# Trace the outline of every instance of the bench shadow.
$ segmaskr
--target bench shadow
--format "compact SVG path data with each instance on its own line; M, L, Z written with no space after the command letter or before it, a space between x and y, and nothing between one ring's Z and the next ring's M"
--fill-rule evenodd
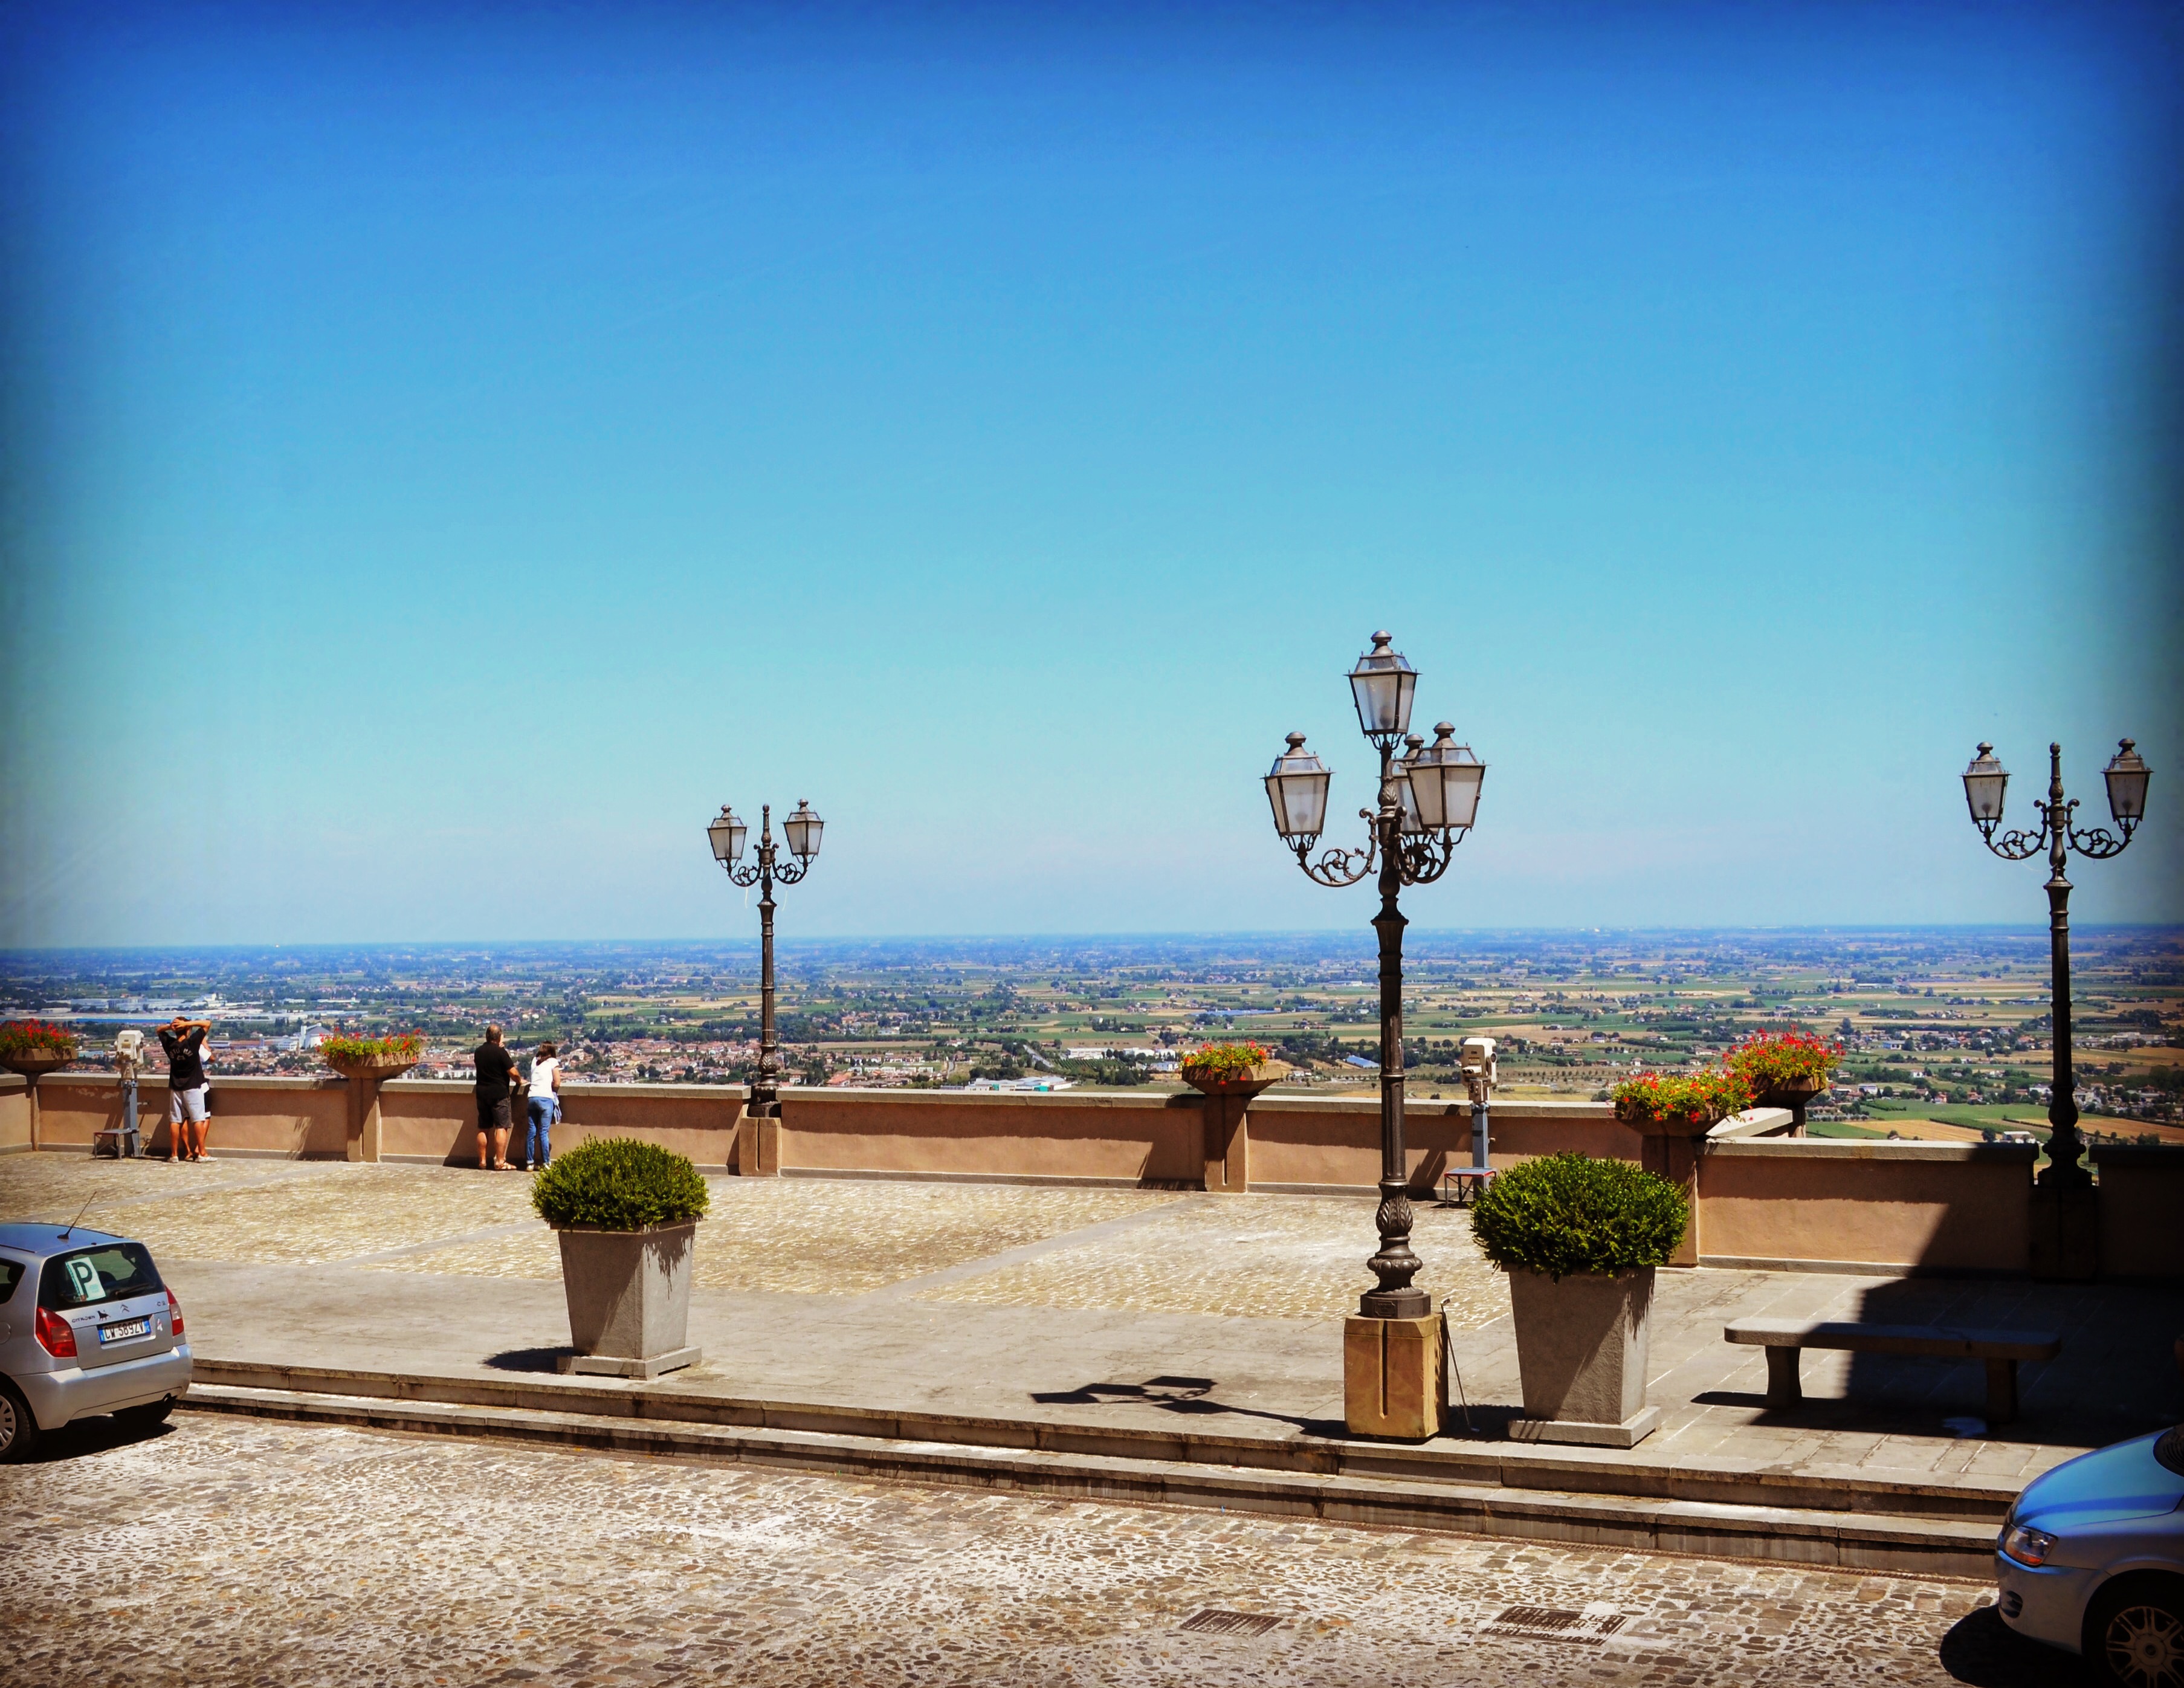
M2037 1330L2061 1335L2063 1346L2054 1359L2018 1365L2018 1415L2005 1424L1990 1425L1990 1436L2059 1447L2098 1448L2175 1422L2169 1411L2180 1404L2172 1351L2174 1303L2163 1292L2131 1285L2032 1285L2022 1281L1912 1277L1867 1287L1859 1292L1852 1318L1872 1323ZM1986 1418L1985 1371L1980 1362L1853 1352L1842 1389L1848 1401L1899 1418L1917 1418L1919 1434L1936 1435L1947 1416Z
M532 1373L553 1373L558 1371L558 1362L564 1357L572 1355L576 1351L568 1345L508 1350L486 1357L482 1363L495 1369Z
M2029 1640L2008 1629L1992 1604L1983 1606L1958 1621L1941 1641L1937 1660L1952 1680L1975 1688L2092 1688L2096 1680L2081 1659Z
M1028 1398L1037 1404L1097 1406L1130 1403L1150 1405L1167 1412L1190 1416L1232 1416L1252 1418L1291 1425L1305 1435L1334 1439L1346 1437L1346 1427L1340 1421L1329 1421L1229 1405L1207 1398L1218 1384L1212 1379L1163 1375L1137 1383L1091 1382L1067 1390L1032 1392Z

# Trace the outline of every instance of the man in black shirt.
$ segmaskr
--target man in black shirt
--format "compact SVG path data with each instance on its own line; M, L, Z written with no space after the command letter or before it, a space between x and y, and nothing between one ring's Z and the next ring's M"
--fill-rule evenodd
M207 1078L201 1054L210 1022L189 1020L178 1011L166 1026L159 1028L157 1034L168 1060L170 1097L170 1146L167 1159L203 1161L209 1128L207 1122Z
M487 1027L486 1039L474 1052L476 1081L474 1089L478 1116L478 1149L481 1169L510 1170L504 1155L512 1123L511 1095L515 1060L503 1045L502 1028L495 1024Z

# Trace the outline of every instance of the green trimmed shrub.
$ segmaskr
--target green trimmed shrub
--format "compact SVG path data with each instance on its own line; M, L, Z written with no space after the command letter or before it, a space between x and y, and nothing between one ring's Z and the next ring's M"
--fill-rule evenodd
M1681 1243L1688 1222L1688 1204L1681 1189L1631 1164L1570 1152L1534 1159L1497 1173L1475 1199L1473 1233L1487 1259L1503 1271L1529 1271L1557 1279L1573 1273L1609 1273L1666 1262Z
M691 1160L658 1145L631 1139L593 1139L554 1158L534 1179L532 1199L534 1208L550 1226L587 1226L621 1232L684 1223L706 1213L710 1194Z

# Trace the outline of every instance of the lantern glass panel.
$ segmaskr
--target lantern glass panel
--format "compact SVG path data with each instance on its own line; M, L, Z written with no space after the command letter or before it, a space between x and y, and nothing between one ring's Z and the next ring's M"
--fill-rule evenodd
M2104 772L2112 816L2119 824L2134 825L2142 818L2150 771L2139 756L2131 740L2125 739Z
M1418 675L1405 658L1390 648L1390 636L1383 632L1373 634L1372 649L1360 659L1349 677L1362 730L1371 738L1399 738L1407 733Z
M1289 750L1275 760L1264 781L1278 833L1284 838L1309 840L1317 838L1323 829L1331 775L1315 755L1304 749L1303 735L1291 734Z
M798 809L783 820L783 833L789 851L801 860L808 860L819 853L823 822L821 818L809 809L807 803L800 799Z
M1992 755L1992 745L1982 743L1963 777L1969 811L1975 823L1986 827L2000 822L2003 812L2008 772Z
M1466 830L1474 823L1485 767L1467 745L1457 745L1444 755L1441 765L1446 827L1452 830Z

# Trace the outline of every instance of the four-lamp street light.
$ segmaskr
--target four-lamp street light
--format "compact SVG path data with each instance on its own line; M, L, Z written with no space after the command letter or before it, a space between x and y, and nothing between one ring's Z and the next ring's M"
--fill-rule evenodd
M1390 634L1379 631L1349 677L1361 729L1380 754L1377 808L1358 811L1369 826L1362 849L1329 848L1314 859L1312 853L1325 826L1331 773L1295 733L1264 781L1278 833L1310 877L1332 888L1354 884L1377 869L1381 906L1373 922L1379 939L1381 1173L1377 1216L1381 1247L1368 1263L1379 1283L1361 1297L1361 1317L1390 1320L1424 1318L1430 1313L1429 1297L1411 1282L1421 1266L1408 1242L1412 1223L1404 1143L1404 1084L1401 1006L1401 933L1407 922L1397 905L1401 889L1438 880L1474 822L1485 768L1468 746L1452 743L1453 726L1439 723L1433 744L1407 733L1418 675L1406 659L1391 649Z
M781 1064L777 1033L774 949L774 883L794 884L804 877L820 850L823 822L802 799L796 811L784 818L783 831L790 861L781 861L771 830L771 805L762 806L761 833L755 861L743 864L748 827L727 805L707 828L714 857L739 887L760 886L761 893L760 1054L757 1079L750 1087L749 1111L753 1118L776 1118L779 1111L777 1091Z
M2045 852L2051 869L2046 885L2051 911L2053 1063L2048 1168L2039 1176L2039 1184L2058 1191L2090 1188L2091 1174L2078 1163L2085 1150L2074 1094L2070 983L2067 856L2071 849L2091 859L2111 858L2124 850L2142 817L2150 772L2130 738L2124 738L2104 771L2109 806L2118 833L2095 827L2081 831L2073 825L2078 801L2066 799L2060 769L2060 744L2050 744L2051 776L2047 798L2035 805L2041 823L2036 830L2014 829L1998 834L2008 775L1984 741L1962 777L1970 816L1990 850L2007 860L2024 860Z

